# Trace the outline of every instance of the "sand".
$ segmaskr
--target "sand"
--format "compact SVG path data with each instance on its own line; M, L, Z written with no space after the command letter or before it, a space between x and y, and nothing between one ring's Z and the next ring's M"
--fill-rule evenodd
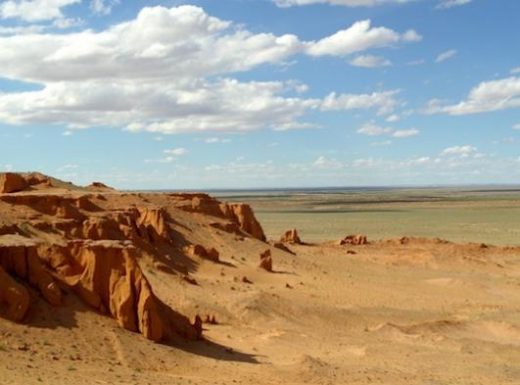
M31 312L22 324L0 318L0 384L234 384L417 384L424 385L459 384L520 384L520 248L470 244L456 244L434 239L408 239L372 242L361 246L340 246L333 242L287 246L295 253L290 254L251 237L224 232L211 226L215 217L169 207L177 232L189 241L215 247L219 252L219 263L198 258L190 261L190 274L199 285L188 284L181 275L160 271L146 258L139 262L156 295L168 305L189 317L213 315L218 324L204 324L204 341L180 340L159 344L119 327L114 319L94 312L72 293L67 293L61 307L51 307L33 288ZM274 271L270 273L258 267L259 255L267 249L271 249ZM129 194L105 192L108 207L135 199ZM165 206L166 195L147 194L139 197ZM4 206L0 206L3 216L17 216ZM67 195L79 192L63 189L58 194Z

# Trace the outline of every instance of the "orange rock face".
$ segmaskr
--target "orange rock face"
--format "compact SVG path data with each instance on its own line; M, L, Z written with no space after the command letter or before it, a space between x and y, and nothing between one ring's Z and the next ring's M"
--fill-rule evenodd
M28 291L10 277L15 276L23 279L39 290L47 301L57 307L62 301L62 295L57 282L73 291L86 303L100 312L108 314L115 318L120 326L128 330L141 333L147 338L154 341L160 341L170 337L172 333L178 332L188 338L198 338L199 334L190 324L188 319L179 315L172 317L168 315L171 311L156 298L149 283L143 274L137 262L136 250L129 242L111 241L73 241L64 246L40 244L34 245L14 242L20 237L4 236L0 238L0 262L1 270L0 301L7 306L6 316L15 321L21 321L25 316L29 308Z
M249 205L240 203L230 204L223 203L205 194L172 194L171 197L176 202L176 206L186 211L199 213L227 219L233 224L237 225L240 230L250 235L259 240L265 242L266 238L263 230L260 224L257 220L252 209ZM214 224L223 230L230 232L234 232L236 228L233 226L228 226L220 224Z
M29 187L29 185L25 178L21 175L16 173L0 173L0 193L12 193L22 191Z
M273 263L271 253L272 252L268 249L260 255L260 263L259 267L260 267L269 272L273 272Z
M21 285L8 274L5 271L1 266L0 269L0 314L9 319L16 322L19 322L23 320L29 308L30 298L27 289Z
M280 242L284 243L295 244L302 244L302 242L300 238L296 229L290 229L285 232L280 239Z
M219 218L219 222L212 222L205 218L200 218L209 230L215 228L265 240L265 234L248 205L222 203L204 194L184 194L162 195L126 194L113 191L103 194L38 174L4 174L1 187L6 191L25 189L24 194L0 194L0 315L15 321L30 320L29 311L31 300L29 287L33 288L52 306L67 306L67 292L76 295L92 308L114 318L121 327L141 334L154 342L182 336L189 339L200 339L202 331L200 322L191 323L189 319L165 304L156 296L141 266L188 278L192 268L201 262L198 257L219 262L219 251L192 243L185 237L194 230L178 222L172 216L186 211ZM263 258L264 269L273 269L270 254ZM92 188L101 189L105 186L97 185Z
M260 224L255 217L252 209L249 205L245 204L232 204L228 206L231 213L230 217L232 221L239 224L240 228L245 232L251 235L255 238L265 242L266 241L266 237L262 228Z
M364 235L348 235L338 243L341 245L363 245L368 244L367 237Z

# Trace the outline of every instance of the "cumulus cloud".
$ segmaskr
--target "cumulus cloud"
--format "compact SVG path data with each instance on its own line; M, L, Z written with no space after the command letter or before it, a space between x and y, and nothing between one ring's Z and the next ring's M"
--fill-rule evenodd
M377 125L373 122L368 122L370 123L367 123L357 130L357 133L370 136L379 136L392 133L393 129L386 127L382 127Z
M10 0L4 1L0 4L0 18L5 19L17 18L27 22L44 21L63 18L62 8L82 2L80 0Z
M389 66L392 64L389 60L379 56L369 55L361 55L356 57L349 62L353 66L367 68L373 68L380 67Z
M393 137L398 138L405 138L415 136L419 134L419 130L415 129L406 129L402 130L395 130L392 134Z
M513 127L514 130L520 130L520 122L519 124L515 124Z
M370 7L379 5L392 4L401 4L409 2L415 0L273 0L276 5L280 7L285 7L300 6L316 4L325 4L341 6L356 7Z
M101 15L107 15L111 13L112 12L112 8L120 3L120 0L92 0L90 4L90 9L91 9L93 13Z
M118 24L99 32L88 30L74 33L18 35L0 38L0 73L10 79L41 84L41 90L0 94L0 122L11 124L61 124L75 129L95 126L124 127L128 130L168 133L207 131L246 131L263 128L282 129L310 127L308 123L299 120L310 110L330 111L374 108L381 114L389 113L399 104L395 97L396 91L384 91L371 94L331 94L323 99L307 99L300 96L307 89L306 85L294 81L246 82L230 78L231 74L250 70L261 65L278 65L297 54L342 56L349 53L406 41L417 41L416 32L399 33L383 27L372 28L369 21L360 22L345 30L316 42L304 42L294 35L255 34L231 23L208 15L203 9L193 6L180 6L175 8L153 7L143 8L135 19Z
M419 130L413 128L411 129L396 129L388 127L383 127L378 125L374 122L368 122L358 129L357 133L369 136L390 136L396 138L405 138L415 136L419 134Z
M371 20L363 20L355 23L350 27L344 30L339 31L332 35L315 42L306 43L306 51L309 55L316 56L330 55L335 56L339 56L346 55L374 48L387 47L402 42L417 42L423 38L417 32L410 30L402 34L396 32L385 27L371 27Z
M460 146L455 146L449 147L443 150L441 153L442 156L452 156L467 157L477 152L477 148L473 146L469 145L464 145Z
M438 55L435 61L437 63L441 63L454 57L457 55L457 51L453 49L441 53Z
M514 67L516 68L511 69L510 73L513 74L520 74L520 66L518 67Z
M466 5L472 2L472 0L441 0L439 4L435 7L438 9L447 9L459 6Z
M392 90L390 91L376 92L369 94L341 94L331 93L325 98L321 104L321 109L324 111L347 110L377 108L379 114L383 115L391 113L401 103L397 98L397 94L401 91L397 90Z
M471 90L466 100L464 100L454 105L445 105L437 99L430 100L425 110L426 113L434 114L439 113L446 113L452 115L463 115L487 112L516 108L520 108L520 77L511 77L503 79L482 82Z

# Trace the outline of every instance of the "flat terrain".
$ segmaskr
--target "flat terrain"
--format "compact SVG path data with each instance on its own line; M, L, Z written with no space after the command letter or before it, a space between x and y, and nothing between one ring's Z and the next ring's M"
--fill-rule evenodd
M364 233L371 239L386 239L399 237L403 235L423 237L437 237L457 242L479 242L504 245L520 245L520 190L515 188L486 188L398 189L374 189L318 192L265 192L222 194L222 199L244 201L252 205L269 238L278 238L282 232L291 227L296 227L306 240L316 242L341 238L350 233Z

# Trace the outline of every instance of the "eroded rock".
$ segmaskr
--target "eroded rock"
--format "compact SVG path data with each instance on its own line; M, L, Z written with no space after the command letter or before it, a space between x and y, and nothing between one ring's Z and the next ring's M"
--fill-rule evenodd
M348 235L343 239L339 241L339 245L352 245L356 246L360 245L364 245L368 244L367 236L363 235Z
M27 189L29 185L25 178L21 174L13 173L7 172L9 173L0 173L0 193L5 194L18 192Z
M291 230L287 230L282 236L281 235L280 242L284 243L295 244L302 244L302 242L300 238L296 229L289 229Z

